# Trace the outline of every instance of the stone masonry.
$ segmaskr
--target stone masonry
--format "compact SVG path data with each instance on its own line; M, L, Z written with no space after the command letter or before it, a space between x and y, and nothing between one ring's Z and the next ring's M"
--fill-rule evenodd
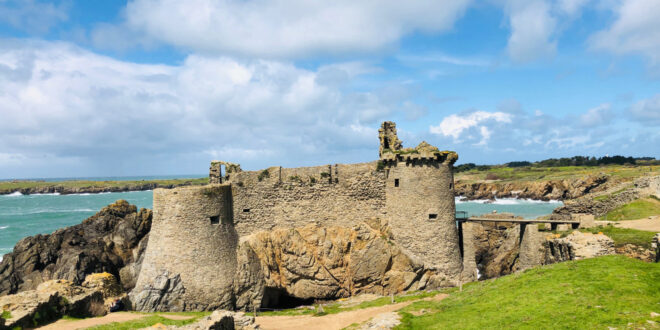
M151 235L136 288L131 294L137 310L201 310L221 307L233 309L232 302L242 299L240 295L231 296L231 279L237 271L237 252L239 239L260 232L314 225L319 227L338 226L349 228L372 219L387 221L392 231L392 240L410 257L420 261L435 276L432 287L458 285L463 267L455 216L453 177L453 165L457 158L456 152L442 151L424 142L413 148L404 148L397 135L395 122L383 122L380 132L379 161L346 165L340 164L298 168L271 167L260 171L242 171L239 165L221 161L213 161L210 170L210 186L188 187L169 190L158 189L154 191L154 216ZM228 173L222 173L223 166Z

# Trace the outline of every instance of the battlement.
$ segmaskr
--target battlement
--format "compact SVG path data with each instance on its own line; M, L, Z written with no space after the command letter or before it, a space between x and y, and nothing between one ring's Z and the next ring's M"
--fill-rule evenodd
M456 285L462 268L458 234L455 219L455 207L453 187L453 165L458 157L455 152L441 150L423 141L415 148L404 148L397 135L395 122L384 122L379 131L379 159L372 162L355 164L331 164L311 167L287 168L276 166L256 171L243 171L239 164L217 160L210 163L209 186L154 190L154 215L151 234L137 285L146 297L137 301L152 302L148 295L159 290L152 279L176 284L173 290L185 291L179 301L167 303L170 310L194 310L224 307L223 302L232 301L231 279L238 266L236 253L241 237L265 231L303 227L310 225L350 227L378 218L390 224L392 239L410 256L423 262L425 268L434 271L432 287ZM160 306L138 306L140 310L160 310Z

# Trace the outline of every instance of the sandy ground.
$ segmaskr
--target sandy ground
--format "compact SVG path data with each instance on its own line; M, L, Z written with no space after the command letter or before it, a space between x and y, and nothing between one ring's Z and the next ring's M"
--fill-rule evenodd
M49 330L64 330L81 329L89 327L112 323L113 322L124 322L133 320L148 316L144 314L128 312L119 312L108 314L102 317L91 318L80 320L59 320L55 322L38 328L40 329ZM171 319L176 320L188 319L193 316L172 315L160 314L160 316Z
M313 316L309 315L297 316L257 316L256 323L260 325L262 329L267 330L307 329L310 330L323 330L342 329L354 323L362 323L380 314L392 312L396 311L412 303L413 301L356 310L321 316ZM444 294L439 294L427 300L439 301L448 296Z
M643 219L622 221L615 225L616 227L625 228L635 229L649 231L660 232L660 216L656 216L650 219L648 218Z
M610 221L596 221L596 225L603 225L614 224L615 227L624 228L643 230L645 231L660 232L660 216L654 216L654 217L635 220L627 220L614 222Z

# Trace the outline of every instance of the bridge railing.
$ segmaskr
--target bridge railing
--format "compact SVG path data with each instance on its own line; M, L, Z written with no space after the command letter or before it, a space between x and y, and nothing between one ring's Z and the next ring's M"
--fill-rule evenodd
M455 219L458 221L463 221L468 219L468 213L465 211L456 211L455 214Z

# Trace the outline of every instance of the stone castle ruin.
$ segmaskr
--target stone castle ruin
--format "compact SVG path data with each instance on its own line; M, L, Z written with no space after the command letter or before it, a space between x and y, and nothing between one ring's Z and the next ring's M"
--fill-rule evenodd
M217 161L211 162L210 185L154 190L154 215L151 232L136 286L130 295L135 309L149 311L211 310L217 308L259 308L268 302L288 298L336 298L360 292L388 293L415 288L426 288L458 285L463 268L459 235L455 220L453 165L459 156L453 151L442 151L424 142L413 148L403 148L394 122L384 122L379 132L380 143L379 160L367 163L293 168L272 167L259 171L242 171L239 164ZM377 253L372 256L370 250L376 243L393 256L376 265ZM300 233L315 233L298 239L300 243L280 242L274 232L288 237ZM326 238L344 232L345 240ZM286 264L295 262L298 266L293 270ZM352 279L343 280L348 272Z

